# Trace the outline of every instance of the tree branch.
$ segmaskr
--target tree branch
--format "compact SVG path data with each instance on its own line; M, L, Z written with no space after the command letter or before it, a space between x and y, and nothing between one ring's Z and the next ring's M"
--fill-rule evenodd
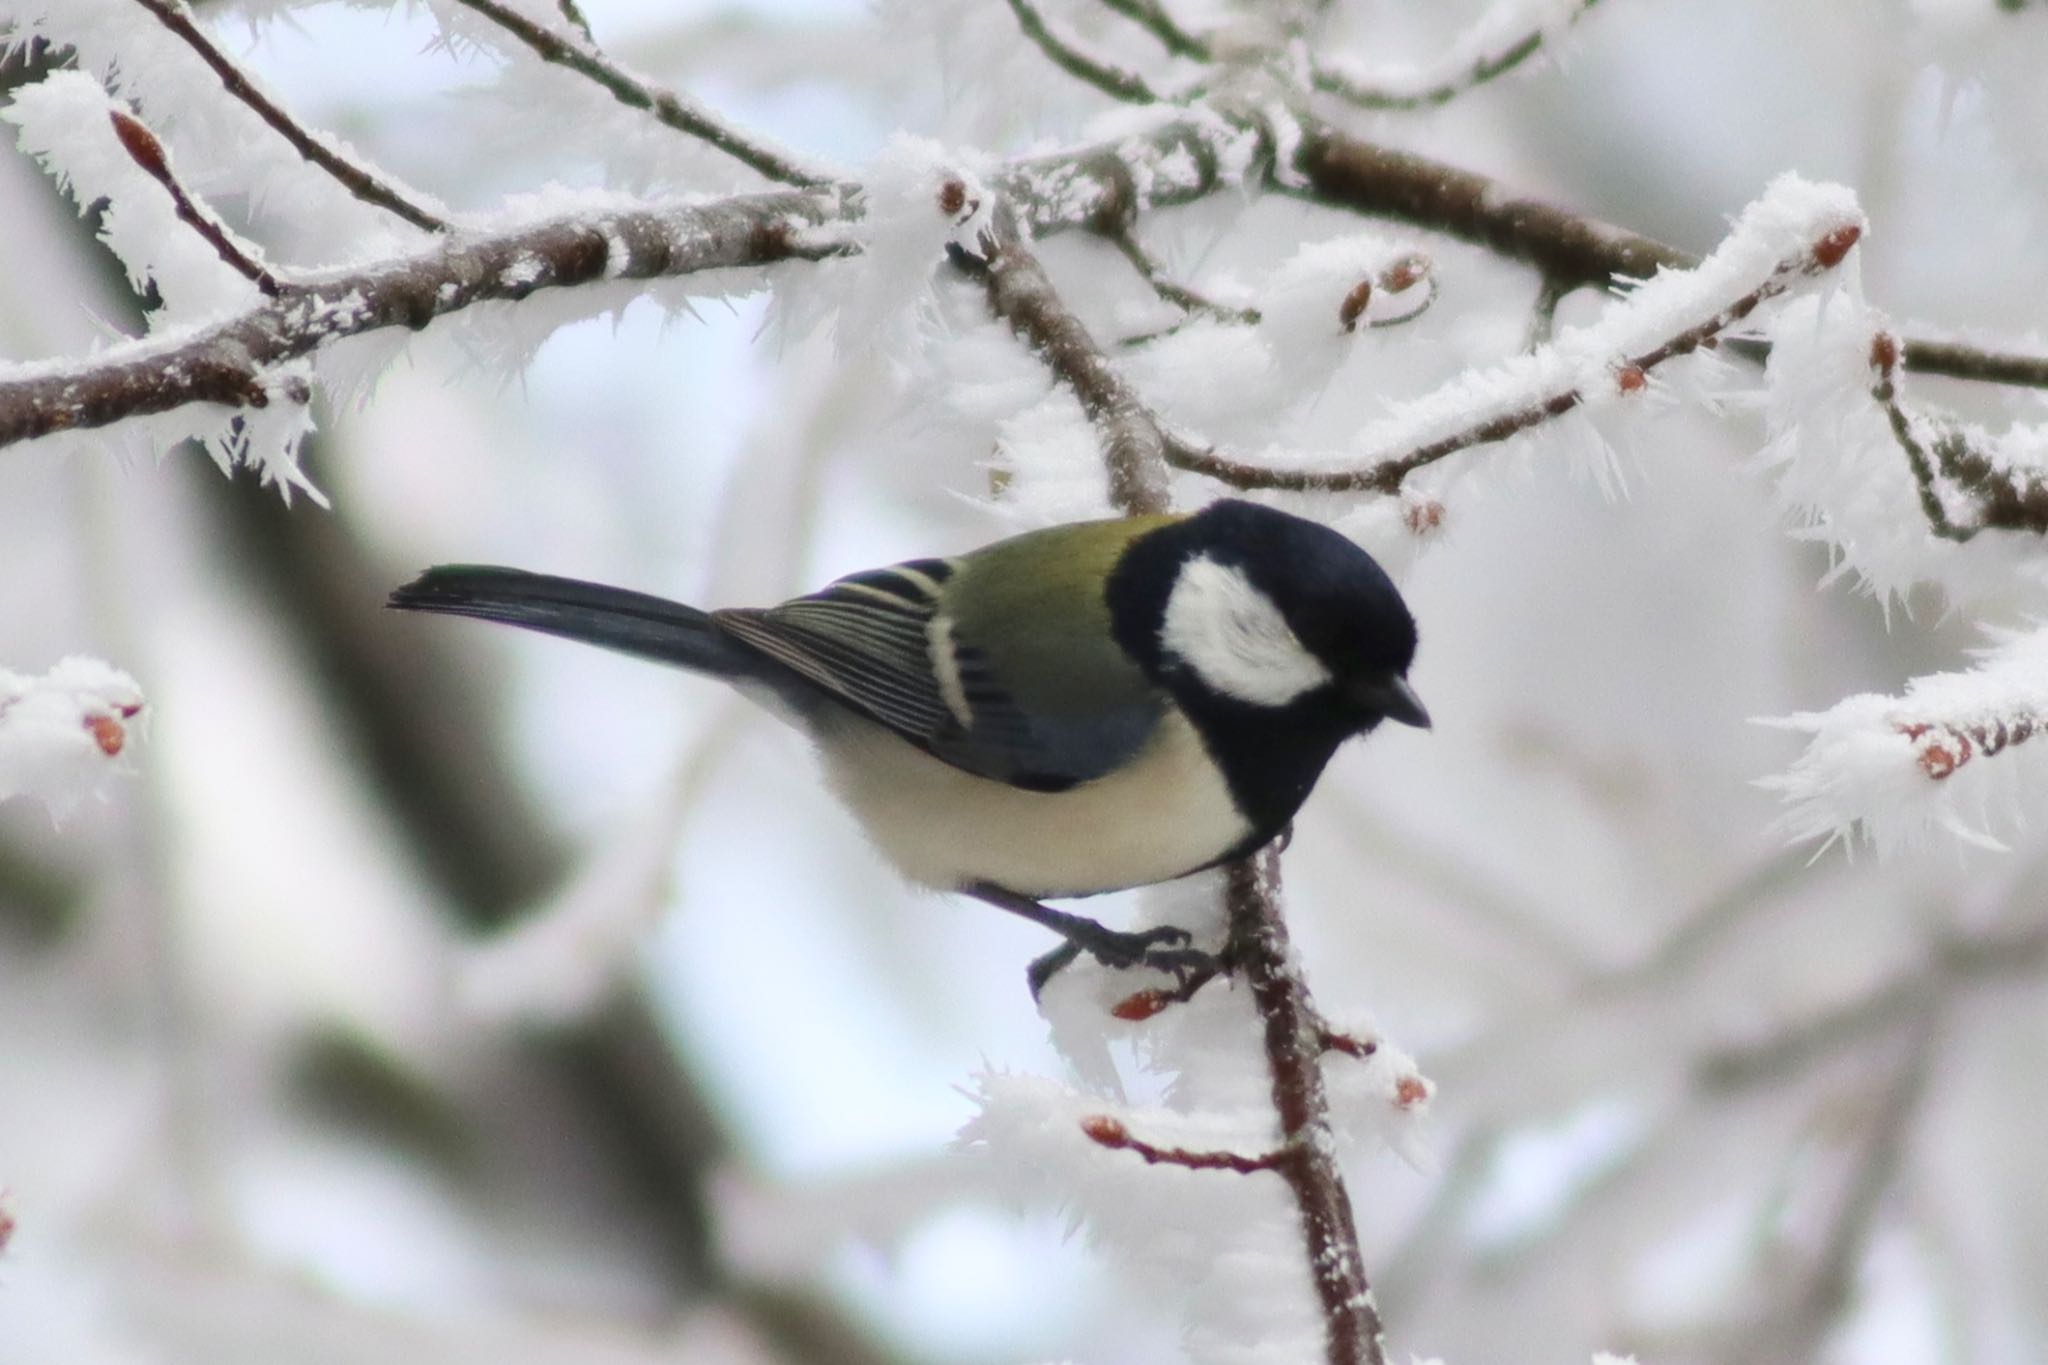
M228 321L127 342L80 360L0 367L0 445L68 430L87 429L200 401L227 406L267 407L266 371L338 339L389 327L422 328L435 319L483 301L523 299L535 291L612 280L685 275L711 269L817 258L838 249L809 239L801 229L838 211L835 199L803 193L779 192L703 203L656 203L643 208L555 218L479 237L452 237L425 253L292 284L279 296Z
M216 73L225 89L283 137L306 161L322 170L360 200L391 213L415 227L432 232L446 231L448 222L363 166L354 162L301 125L250 81L198 26L181 0L134 0L185 43Z
M1699 264L1696 255L1644 235L1522 195L1494 179L1428 157L1357 138L1325 122L1305 118L1291 166L1301 183L1275 178L1270 187L1320 203L1437 232L1535 268L1553 290L1589 287L1610 290L1620 280L1649 278L1658 268L1687 269ZM1900 368L1961 379L2048 389L2048 358L1996 352L1959 343L1904 338Z
M1007 0L1024 35L1057 67L1114 99L1128 103L1147 104L1158 103L1161 98L1140 75L1087 53L1070 37L1057 31L1029 0Z
M2048 535L2048 481L2037 472L2012 468L1987 450L1992 438L1955 422L1931 418L1907 409L1899 398L1896 380L1905 347L1889 333L1879 333L1872 341L1873 399L1885 414L1892 435L1906 457L1917 487L1920 504L1935 536L1962 544L1988 528ZM1958 520L1942 493L1945 482L1969 503L1970 520Z
M252 281L263 294L274 299L285 289L276 276L235 242L223 225L192 198L171 171L165 150L152 131L140 120L119 109L108 110L118 140L135 164L159 183L171 197L177 215L203 239L228 266Z
M1331 493L1369 491L1392 495L1414 471L1475 446L1507 439L1581 407L1589 396L1584 380L1559 381L1537 369L1524 396L1478 406L1493 410L1455 429L1402 450L1394 450L1347 469L1309 470L1264 467L1232 459L1176 438L1169 441L1167 458L1175 467L1208 476L1240 490L1261 489ZM1804 254L1780 261L1763 281L1698 321L1640 352L1618 356L1604 372L1619 394L1638 393L1646 386L1648 373L1669 359L1715 344L1723 333L1752 314L1759 305L1783 294L1798 280L1835 267L1860 237L1860 228L1844 227L1827 233ZM1432 394L1406 405L1409 411L1433 413L1445 407ZM1468 395L1474 386L1468 377L1453 381Z
M490 20L530 49L539 58L587 77L628 107L646 111L667 126L713 146L771 180L802 188L825 188L839 178L823 169L807 166L791 152L728 125L702 105L631 72L591 46L583 46L531 20L498 0L457 0L462 5Z
M1313 87L1361 108L1373 110L1414 110L1441 105L1516 68L1544 47L1549 33L1540 27L1503 42L1489 44L1458 62L1459 69L1442 78L1403 81L1399 75L1348 66L1341 61L1314 66L1311 77ZM1574 24L1600 0L1582 0L1566 25ZM1482 18L1475 32L1487 25L1490 17Z
M1207 40L1182 27L1172 16L1161 0L1101 0L1104 6L1134 22L1154 36L1170 55L1205 63L1213 61L1213 52Z
M985 281L991 311L1005 322L1073 392L1102 439L1112 501L1124 515L1158 514L1170 509L1165 440L1158 422L1120 372L1111 365L1079 319L1063 304L1037 260L1021 240L1006 204L997 208L997 228L984 242Z
M1314 1285L1324 1314L1329 1365L1384 1365L1383 1327L1365 1274L1350 1197L1334 1157L1325 1084L1320 1065L1326 1033L1295 963L1281 911L1278 854L1270 849L1227 868L1228 957L1239 967L1262 1025L1273 1100L1281 1131L1281 1148L1274 1159L1295 1200L1301 1218Z
M1160 299L1190 314L1204 314L1226 322L1256 325L1262 316L1257 310L1223 305L1170 278L1156 260L1127 226L1119 225L1104 234Z

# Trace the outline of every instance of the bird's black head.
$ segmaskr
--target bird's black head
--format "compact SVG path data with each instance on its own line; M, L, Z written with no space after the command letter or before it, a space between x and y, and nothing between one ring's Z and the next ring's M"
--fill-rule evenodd
M1154 530L1134 541L1111 576L1106 592L1118 641L1155 682L1170 693L1198 727L1254 825L1277 827L1291 817L1339 743L1386 720L1427 727L1430 718L1405 680L1418 643L1415 623L1393 582L1367 552L1327 526L1268 507L1225 499L1184 520Z

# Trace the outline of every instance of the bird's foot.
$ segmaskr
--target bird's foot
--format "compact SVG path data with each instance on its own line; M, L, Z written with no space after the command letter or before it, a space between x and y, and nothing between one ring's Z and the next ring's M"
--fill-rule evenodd
M1056 932L1066 941L1060 947L1032 961L1026 977L1035 1000L1047 983L1084 953L1114 971L1142 967L1161 971L1173 976L1177 986L1184 987L1193 979L1207 979L1221 969L1216 955L1193 947L1190 933L1176 926L1167 925L1139 931L1114 931L1089 918L1052 909L1031 898L995 886L979 885L968 889L976 897Z

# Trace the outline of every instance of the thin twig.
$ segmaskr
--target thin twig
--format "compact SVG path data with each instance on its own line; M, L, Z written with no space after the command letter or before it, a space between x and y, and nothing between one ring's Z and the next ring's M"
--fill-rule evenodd
M1161 0L1101 0L1105 7L1125 17L1150 32L1171 55L1205 63L1213 61L1213 51L1207 40L1183 27L1174 19Z
M576 0L557 0L558 7L564 18L582 37L585 41L595 46L595 40L590 24Z
M1974 936L1950 935L1936 938L1918 964L1864 994L1797 1023L1766 1039L1705 1052L1694 1065L1694 1081L1709 1090L1737 1090L1796 1073L1917 1015L1966 988L2000 980L2036 978L2048 970L2048 919L2016 928Z
M1257 310L1221 304L1170 278L1128 227L1120 225L1104 234L1158 297L1190 314L1202 314L1229 322L1256 326L1261 316Z
M1903 342L1902 365L1906 370L1964 380L2048 389L2048 357L1996 352L1955 342L1908 339Z
M220 79L225 89L277 132L308 162L324 171L358 199L382 209L425 231L440 232L447 230L447 221L382 179L376 172L351 160L305 128L253 84L195 22L181 0L135 0L164 26L187 44Z
M1369 491L1390 494L1398 491L1409 474L1465 449L1510 438L1580 407L1588 395L1575 385L1533 395L1526 403L1400 453L1385 456L1358 467L1332 470L1298 470L1251 465L1177 439L1170 441L1166 457L1175 467L1208 476L1240 490L1261 489L1327 493ZM1761 304L1786 292L1795 278L1834 266L1857 238L1852 228L1835 233L1804 256L1780 262L1763 282L1712 314L1639 354L1619 359L1609 372L1622 392L1640 391L1649 371L1668 360L1714 343L1724 331L1748 317Z
M819 258L838 249L812 241L801 229L838 211L834 197L783 191L703 203L675 203L551 219L479 238L447 239L428 253L310 279L246 312L214 325L139 339L72 363L37 366L16 378L0 365L0 446L61 431L101 427L128 417L165 412L194 401L261 408L271 400L263 379L266 371L342 337L398 326L418 330L439 317L485 301L522 299L541 289L688 274L710 269Z
M117 137L135 164L157 181L170 194L177 216L197 233L228 266L252 281L263 294L274 299L282 294L285 287L273 273L236 244L221 222L194 200L171 171L164 148L151 130L135 117L119 109L108 110Z
M1547 30L1539 28L1528 32L1492 52L1479 54L1464 69L1445 79L1414 89L1399 89L1391 79L1325 65L1315 66L1311 78L1313 87L1361 108L1376 110L1413 110L1441 105L1516 68L1543 48L1547 40ZM1568 22L1575 23L1600 0L1580 0L1580 7Z
M1114 99L1127 103L1148 104L1160 102L1161 98L1139 74L1087 53L1072 38L1058 32L1030 0L1007 0L1022 32L1059 68Z
M1871 343L1872 397L1885 414L1892 435L1906 457L1916 484L1921 508L1935 536L1962 544L1986 529L2021 531L2048 536L2048 480L2003 467L1974 444L1965 430L1911 413L1899 399L1896 381L1903 350L1897 338L1880 332ZM1973 521L1959 522L1951 515L1939 484L1944 480L1970 499L1976 514Z
M498 25L543 60L576 72L597 84L625 106L646 111L667 126L713 146L771 180L802 188L820 188L833 184L837 176L804 164L793 154L759 137L734 129L703 106L631 72L591 46L581 46L496 0L457 0L461 4Z

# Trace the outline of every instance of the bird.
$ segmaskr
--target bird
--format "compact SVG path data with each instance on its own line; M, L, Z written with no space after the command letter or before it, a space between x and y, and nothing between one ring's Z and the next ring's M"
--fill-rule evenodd
M954 557L921 558L852 574L774 607L705 610L631 590L499 566L442 564L389 594L390 607L508 624L721 678L810 736L830 786L886 859L913 884L977 898L1054 931L1064 943L1034 961L1026 975L1035 998L1053 974L1084 953L1113 969L1144 965L1184 976L1217 964L1174 925L1126 932L1045 904L1169 881L1248 855L1284 834L1339 746L1387 721L1428 729L1432 719L1407 679L1418 644L1417 625L1398 589L1371 554L1331 527L1264 504L1224 497L1194 511L1075 522L1024 532Z

